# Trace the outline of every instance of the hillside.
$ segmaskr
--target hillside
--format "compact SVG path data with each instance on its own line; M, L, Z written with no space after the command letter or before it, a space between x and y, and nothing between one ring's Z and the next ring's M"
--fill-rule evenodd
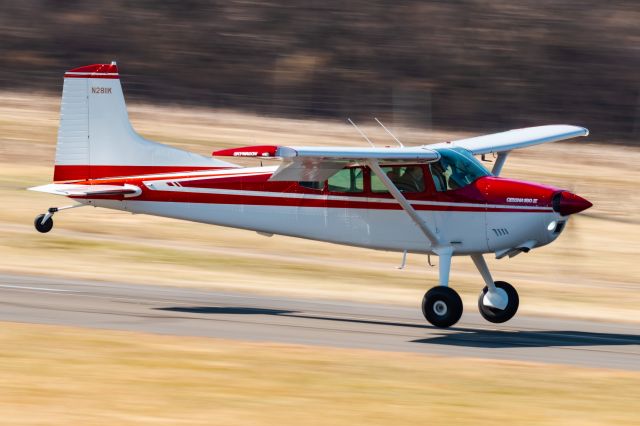
M60 92L62 71L72 67L116 59L120 65L127 96L155 101L247 110L261 114L294 117L325 116L342 120L349 116L368 120L375 115L391 122L436 129L487 131L544 123L567 122L590 127L594 140L636 143L640 136L640 24L640 8L635 1L497 1L465 0L454 2L334 0L285 2L217 1L193 0L156 2L144 0L133 3L120 0L101 2L94 0L60 2L25 0L18 2L3 2L0 18L0 89Z

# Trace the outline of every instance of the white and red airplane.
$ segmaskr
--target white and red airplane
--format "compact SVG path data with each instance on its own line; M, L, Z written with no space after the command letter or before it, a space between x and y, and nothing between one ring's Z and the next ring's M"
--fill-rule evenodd
M381 250L439 255L439 284L425 294L421 305L426 320L437 327L448 327L458 322L464 309L460 297L448 284L452 256L470 256L485 283L478 302L480 312L486 320L499 324L513 317L519 306L518 292L508 282L494 281L482 254L493 253L497 258L510 257L550 243L560 235L570 215L587 209L593 204L568 191L544 185L498 177L509 152L532 145L589 135L586 128L567 125L548 125L423 146L390 148L350 147L253 146L215 151L213 156L280 158L278 166L247 168L149 141L136 134L129 121L116 63L85 66L65 72L53 183L29 189L67 196L80 204L52 209L34 219L37 231L48 232L53 228L53 215L60 210L86 205L252 230L269 235L278 234ZM491 173L473 156L491 153L498 155Z

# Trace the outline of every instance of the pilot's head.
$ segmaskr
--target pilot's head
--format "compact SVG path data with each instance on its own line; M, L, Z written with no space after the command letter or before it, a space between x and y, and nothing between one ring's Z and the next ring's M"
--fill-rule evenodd
M405 174L414 178L418 179L422 178L423 174L422 168L419 166L410 166L406 168Z

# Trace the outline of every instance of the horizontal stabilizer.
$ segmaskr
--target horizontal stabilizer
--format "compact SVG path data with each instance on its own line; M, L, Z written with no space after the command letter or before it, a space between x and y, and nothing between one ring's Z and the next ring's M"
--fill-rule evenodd
M127 184L123 185L92 185L70 184L49 184L35 187L29 188L29 190L54 194L72 197L110 196L117 195L122 195L128 198L136 197L141 194L141 190L138 186Z

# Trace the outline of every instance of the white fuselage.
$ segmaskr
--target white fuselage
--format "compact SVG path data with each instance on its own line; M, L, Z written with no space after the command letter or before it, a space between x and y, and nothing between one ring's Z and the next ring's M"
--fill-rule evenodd
M173 218L216 225L257 231L263 233L284 235L341 244L382 250L430 253L432 248L429 241L404 211L369 208L344 208L193 203L161 201L111 200L95 200L82 200L98 207ZM543 246L553 241L560 234L547 229L550 222L567 220L555 212L542 209L538 212L492 212L489 207L482 211L419 211L421 216L444 241L453 245L455 254L486 253L514 248L527 242L533 242L533 247ZM388 199L368 199L372 205L379 203L396 203ZM412 205L426 204L430 202L418 201Z

